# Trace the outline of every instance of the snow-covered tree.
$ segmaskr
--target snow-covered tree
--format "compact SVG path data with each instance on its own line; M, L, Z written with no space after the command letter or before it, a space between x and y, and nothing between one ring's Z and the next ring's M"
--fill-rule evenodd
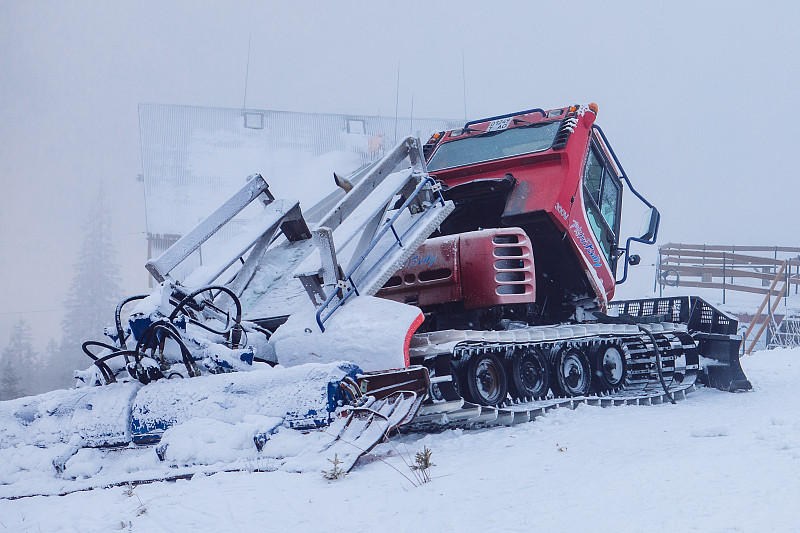
M21 377L18 366L18 362L11 358L4 356L0 362L0 400L7 400L16 398L23 395L21 381Z
M66 369L62 370L54 367L53 363L61 360L61 345L53 338L51 338L38 358L38 365L34 366L35 378L32 383L31 390L28 391L29 394L36 394L63 387L72 383L66 383L65 376L72 375Z
M120 281L119 268L115 261L115 250L111 231L110 210L101 188L95 207L89 212L84 231L84 240L76 266L73 280L64 305L65 313L62 322L63 334L59 360L54 365L57 372L63 376L60 386L70 386L75 383L71 373L76 369L86 367L91 363L81 349L82 343L87 340L103 340L103 327L113 324L113 313L122 296Z
M3 351L0 363L0 400L6 400L16 398L30 392L35 372L39 367L39 362L37 354L33 347L30 327L26 319L20 319L15 325L11 333L8 344Z

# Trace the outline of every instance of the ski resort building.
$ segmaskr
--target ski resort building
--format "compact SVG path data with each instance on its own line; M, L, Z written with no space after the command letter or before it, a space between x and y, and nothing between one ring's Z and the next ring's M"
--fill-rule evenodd
M460 126L460 120L291 112L264 110L149 104L139 104L139 115L141 147L147 230L148 259L158 256L244 184L247 176L257 173L265 177L273 196L299 199L303 209L308 209L333 189L332 172L345 175L379 158L405 136L416 135L426 140L431 133ZM205 244L206 251L225 239L224 234ZM247 224L247 215L230 226L235 229ZM198 254L191 264L202 264L202 254Z

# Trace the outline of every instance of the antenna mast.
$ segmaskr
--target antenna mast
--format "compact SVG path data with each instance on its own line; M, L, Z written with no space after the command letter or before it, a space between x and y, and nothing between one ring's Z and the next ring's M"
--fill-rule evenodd
M413 123L414 103L414 96L412 93L411 100L411 107L410 124L410 128L409 133L412 137L414 135L413 128Z
M246 74L244 88L243 110L247 109L246 108L246 101L247 89L249 74L249 66L250 58L251 44L252 34L251 32L248 41L248 50L247 59Z
M467 111L466 88L465 68L464 51L463 42L461 49L462 55L462 80L463 92L464 114L464 120L467 121Z
M397 142L398 115L399 101L399 92L400 70L400 63L398 62L397 76L396 99L395 120L394 143L395 145Z

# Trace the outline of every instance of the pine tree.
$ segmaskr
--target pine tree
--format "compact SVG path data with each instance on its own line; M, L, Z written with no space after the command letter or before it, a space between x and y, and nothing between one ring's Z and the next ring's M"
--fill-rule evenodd
M35 370L38 366L38 356L33 347L30 327L26 319L20 319L15 325L10 336L8 346L4 349L2 360L0 364L0 399L5 400L16 398L30 392Z
M111 233L110 213L101 188L95 207L89 214L85 227L85 235L72 283L68 292L62 324L63 334L59 360L53 364L60 376L60 386L71 386L75 383L71 373L76 369L88 367L91 362L82 351L81 344L88 340L103 340L103 327L113 324L114 311L121 298L119 267L115 261L115 251Z
M52 337L38 358L38 365L34 366L34 373L35 377L29 394L36 394L63 387L65 380L64 375L69 376L71 372L64 371L54 368L53 362L61 360L61 345Z
M5 354L0 362L0 400L9 400L19 397L23 395L21 383L21 378L18 367L18 363L13 357L7 357Z

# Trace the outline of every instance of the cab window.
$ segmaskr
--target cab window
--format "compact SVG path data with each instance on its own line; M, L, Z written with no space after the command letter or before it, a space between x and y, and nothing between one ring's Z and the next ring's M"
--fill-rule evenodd
M597 147L592 145L586 162L583 179L584 191L584 201L588 219L593 232L604 254L611 265L615 268L616 258L611 254L618 241L617 236L619 232L620 217L621 183Z

